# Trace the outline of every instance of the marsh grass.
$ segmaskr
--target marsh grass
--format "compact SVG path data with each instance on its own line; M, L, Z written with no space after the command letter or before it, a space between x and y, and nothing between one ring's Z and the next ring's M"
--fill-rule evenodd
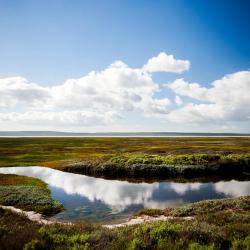
M122 228L109 229L86 222L80 222L70 225L52 225L42 226L28 221L18 215L8 212L0 210L0 233L0 244L4 243L5 249L18 249L14 244L18 244L19 249L33 249L122 249L223 249L249 249L250 245L250 196L233 199L226 199L214 201L207 201L196 203L178 208L175 208L162 212L174 215L178 215L175 220L149 223L131 226L127 226ZM185 216L194 216L194 219L187 221L180 217ZM15 233L23 240L15 243ZM18 223L18 229L12 226ZM6 239L10 242L8 247ZM157 211L153 211L155 216ZM21 230L24 226L25 230Z
M38 178L34 178L30 177L17 175L11 174L0 174L0 185L3 186L16 185L33 186L43 187L43 188L47 187L47 184L39 179Z
M178 138L170 138L0 138L0 166L4 167L9 166L32 165L44 165L49 164L62 165L64 160L87 159L105 158L106 160L116 156L125 155L132 157L139 155L156 155L160 156L194 154L233 154L250 154L250 140L246 137L203 138Z
M231 177L238 178L244 177L247 179L250 175L250 155L236 154L221 155L219 154L201 154L169 155L165 156L142 154L133 154L124 154L115 156L107 159L79 160L65 163L57 168L64 171L85 174L98 177L113 178L143 178L147 179L152 178L162 178L166 179L171 178L186 178L191 179L191 178L215 176L222 178L227 178Z
M50 194L50 190L47 187L46 183L40 180L35 178L15 175L7 174L0 174L0 205L12 206L28 211L34 211L45 215L49 215L57 213L63 210L62 204L57 201L53 200Z
M24 166L39 165L70 172L78 173L107 178L160 178L193 178L205 176L216 175L224 176L227 175L236 176L241 175L250 176L250 141L248 137L200 138L175 138L170 138L0 138L0 167L13 166Z
M180 207L174 208L168 208L163 210L157 209L144 209L136 213L136 215L161 215L163 214L167 216L183 217L184 216L193 216L202 215L205 213L216 213L222 211L233 211L231 212L244 210L249 212L250 210L250 196L244 196L236 199L234 198L230 198L214 200L209 200L201 201L185 205Z
M40 237L38 233L38 231L41 226L36 223L29 220L28 220L26 216L23 216L19 214L16 214L10 211L6 210L4 210L0 208L0 249L7 250L18 250L23 249L24 245L33 239L36 239Z

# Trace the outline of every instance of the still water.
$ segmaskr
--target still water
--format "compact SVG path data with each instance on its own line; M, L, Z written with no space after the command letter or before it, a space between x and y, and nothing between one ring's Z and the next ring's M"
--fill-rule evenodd
M60 201L65 206L65 211L53 217L58 220L70 220L87 219L91 221L108 222L122 219L144 208L157 208L162 209L168 207L172 207L183 204L208 199L215 199L229 197L236 197L244 195L250 195L250 181L222 181L214 183L201 183L197 182L193 183L160 182L148 183L132 183L125 181L111 180L107 180L100 178L96 178L78 174L68 173L44 167L12 167L10 168L0 168L0 173L8 173L34 177L38 178L47 183L53 198Z

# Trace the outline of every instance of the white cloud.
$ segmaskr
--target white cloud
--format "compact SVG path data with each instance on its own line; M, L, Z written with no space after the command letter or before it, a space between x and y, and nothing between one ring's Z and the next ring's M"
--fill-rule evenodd
M155 57L153 57L150 59L148 61L143 67L144 70L148 72L164 72L181 73L185 71L189 70L190 66L190 62L187 60L179 60L175 59L173 55L167 55L166 53L162 52Z
M28 82L28 80L22 77L12 77L8 78L0 79L0 107L11 107L21 103L22 104L30 105L28 106L38 105L47 98L49 97L49 93L48 89L45 88L38 85L37 84Z
M113 130L115 126L120 131L125 130L129 126L133 130L134 118L142 131L146 126L148 130L173 130L200 129L204 131L209 129L216 124L221 128L236 128L240 124L248 131L250 116L250 71L244 71L233 73L213 82L210 87L205 87L197 83L190 83L182 79L178 79L166 85L168 87L162 89L160 85L154 81L151 72L158 71L181 72L189 68L189 61L177 60L172 56L161 52L157 57L149 59L147 64L141 69L130 67L122 61L116 61L100 72L93 71L78 79L68 79L63 84L46 87L29 81L22 77L13 77L0 79L0 129L53 129L81 131L88 130ZM174 91L174 96L169 92ZM169 96L173 96L171 101Z
M93 71L82 77L77 79L68 79L62 84L49 87L44 87L34 83L30 82L26 79L21 77L16 77L0 79L0 108L8 108L4 112L0 113L0 119L1 123L8 127L11 122L20 125L25 125L46 124L46 126L60 126L65 125L86 126L100 124L107 124L119 117L121 117L123 112L139 112L145 115L158 113L161 114L168 112L168 108L171 103L168 98L156 98L155 95L159 90L159 85L153 81L151 74L141 69L131 68L122 61L116 61L103 70L98 72ZM21 112L13 112L16 108L21 109ZM12 106L12 112L7 110Z
M189 104L185 104L182 108L172 110L167 118L167 119L177 123L193 123L197 124L204 123L219 122L217 121L225 120L226 114L222 107L219 106L214 104L199 104L187 103Z
M122 111L131 111L136 109L145 110L148 108L144 106L144 100L149 100L150 103L154 104L154 95L158 88L158 84L155 83L150 75L138 69L129 68L126 64L120 61L112 64L107 68L100 72L91 72L87 75L78 79L69 79L64 84L57 86L51 88L51 99L47 104L47 108L76 109L81 109L81 108L94 110L100 112L113 110Z
M168 85L174 92L182 96L185 96L200 100L206 100L207 88L203 87L202 87L197 83L189 83L187 82L183 79L178 79Z
M90 126L94 124L96 125L105 124L110 124L120 116L116 113L111 111L103 113L98 113L86 111L73 110L75 111L63 111L59 112L49 111L29 111L20 113L16 112L4 113L0 113L0 123L4 122L8 123L14 122L17 124L23 124L36 126L38 124L43 124L47 126L55 126L53 125L65 127L71 126L69 127L80 126Z
M169 118L177 122L197 122L236 121L249 121L250 111L250 71L242 71L227 75L221 79L213 82L210 88L203 87L196 83L188 83L182 79L178 79L168 85L169 88L179 95L189 97L202 103L189 103L179 109L173 110L170 114Z

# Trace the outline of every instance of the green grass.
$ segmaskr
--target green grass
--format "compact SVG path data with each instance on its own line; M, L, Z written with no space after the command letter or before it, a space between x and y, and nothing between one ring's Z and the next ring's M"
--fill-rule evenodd
M206 177L211 179L217 178L222 179L231 178L248 179L250 176L250 155L246 154L229 154L225 155L221 154L202 154L168 155L157 155L139 154L129 154L118 155L105 160L105 159L82 160L70 161L59 166L55 167L56 168L64 171L85 174L97 177L135 179L141 178L148 179L189 179Z
M55 201L51 198L50 191L47 187L46 183L38 179L29 177L13 175L7 174L9 175L0 174L0 205L12 206L28 211L34 211L45 215L49 215L57 213L63 210L63 206L57 201Z
M138 216L145 215L155 216L159 215L174 216L180 217L187 216L201 216L205 214L203 213L216 213L222 211L229 211L234 212L242 210L250 211L250 196L244 196L236 199L232 198L230 198L213 200L209 200L192 203L190 204L175 208L168 208L163 210L157 209L145 209L138 212L134 215L140 215Z
M238 154L250 154L250 139L246 137L235 138L235 137L230 138L0 138L0 166L4 167L8 166L33 165L37 164L46 166L61 165L63 161L71 160L101 158L109 159L116 156L124 155L133 157L135 155L153 155L164 156L190 154L229 154L233 153Z
M250 154L193 154L169 155L164 156L160 155L150 155L146 154L128 155L122 155L113 157L109 160L113 163L118 164L130 165L135 164L144 164L163 165L161 164L170 165L203 165L207 166L212 163L222 164L220 163L231 161L231 162L244 163L244 162Z
M38 178L34 178L30 177L17 175L11 174L0 174L0 186L20 185L25 186L36 186L44 188L48 187L47 186L47 184L39 179Z
M233 199L226 199L214 201L205 201L178 208L174 208L162 211L163 213L180 216L171 221L149 223L113 229L104 228L98 225L90 224L86 222L80 222L70 225L54 225L40 226L35 223L29 222L19 215L13 214L0 209L0 244L3 249L36 249L119 249L192 249L236 249L241 250L250 248L250 196ZM182 219L181 216L194 216L194 219L187 221ZM15 241L16 237L22 241ZM156 210L153 215L157 215ZM15 228L14 225L20 225Z
M206 176L231 174L231 176L246 174L246 176L250 176L250 139L247 137L185 138L176 138L172 137L170 138L0 138L0 167L41 165L66 171L105 177L110 178L124 178L122 177L136 178L140 177L145 178L176 178L182 177L186 178Z
M5 250L18 250L23 249L23 246L28 242L35 238L39 238L38 230L42 226L38 224L27 219L27 217L23 216L19 214L19 215L7 210L4 210L0 208L0 249Z

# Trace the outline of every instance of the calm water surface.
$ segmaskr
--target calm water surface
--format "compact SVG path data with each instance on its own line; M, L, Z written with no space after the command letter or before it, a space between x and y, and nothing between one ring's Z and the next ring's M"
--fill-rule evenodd
M215 199L229 197L236 197L244 195L250 195L250 181L222 181L214 183L178 183L174 182L132 183L125 181L111 180L107 180L99 178L90 177L83 175L68 173L44 167L13 167L9 168L0 168L0 173L8 173L36 177L48 183L53 198L60 201L67 210L53 217L58 220L69 220L88 219L91 221L110 222L122 219L144 208L160 208L173 207L181 204L198 201L206 199Z

